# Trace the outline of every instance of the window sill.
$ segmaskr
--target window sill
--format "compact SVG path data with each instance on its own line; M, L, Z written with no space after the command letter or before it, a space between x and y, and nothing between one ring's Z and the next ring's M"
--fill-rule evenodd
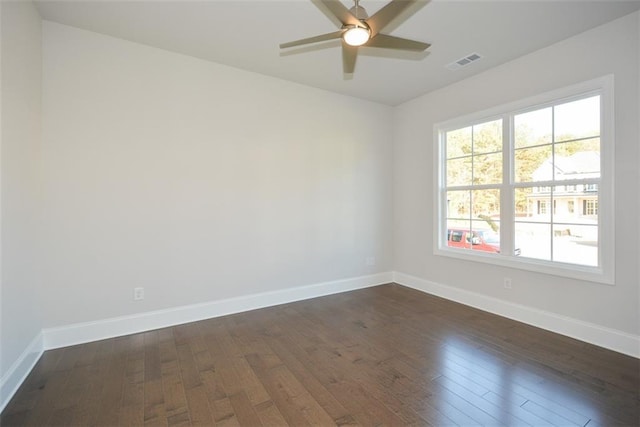
M492 254L462 249L446 248L434 248L434 255L447 257L461 260L493 265L529 271L566 278L608 285L615 285L613 274L606 274L601 267L580 266L573 264L566 264L558 262L552 262L516 256L510 256L498 254Z

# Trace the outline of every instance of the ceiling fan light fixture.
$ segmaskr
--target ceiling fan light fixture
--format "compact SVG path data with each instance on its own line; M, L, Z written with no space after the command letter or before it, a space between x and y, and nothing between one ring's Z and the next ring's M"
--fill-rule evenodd
M370 38L370 29L358 26L353 26L345 31L343 34L343 39L348 45L353 46L360 46L366 43Z

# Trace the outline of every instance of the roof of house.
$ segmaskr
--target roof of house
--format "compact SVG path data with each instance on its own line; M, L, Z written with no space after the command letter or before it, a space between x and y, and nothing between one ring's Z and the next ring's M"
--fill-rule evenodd
M569 156L555 156L555 165L556 179L562 179L562 176L570 176L575 179L577 175L600 173L600 153L596 151L586 151L575 153ZM541 166L533 172L532 177L536 180L544 181L552 179L552 159L550 158L543 162Z

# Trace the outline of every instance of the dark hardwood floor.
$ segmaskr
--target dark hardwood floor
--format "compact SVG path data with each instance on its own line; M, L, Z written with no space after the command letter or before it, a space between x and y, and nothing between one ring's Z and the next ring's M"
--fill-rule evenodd
M361 425L431 425L636 426L640 424L640 364L639 360L396 285L386 285L123 337L47 351L3 413L0 425L237 425L248 426Z

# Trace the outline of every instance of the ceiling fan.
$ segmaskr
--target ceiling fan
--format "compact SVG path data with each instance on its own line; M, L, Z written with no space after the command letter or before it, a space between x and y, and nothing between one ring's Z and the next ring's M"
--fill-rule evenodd
M355 5L351 9L347 9L339 0L316 0L323 4L342 24L341 29L334 32L280 44L280 48L282 49L341 38L342 44L343 72L349 74L354 73L358 47L363 46L414 51L425 51L431 44L383 34L380 32L394 19L417 0L392 0L370 18L363 7L359 5L359 0L354 0Z

